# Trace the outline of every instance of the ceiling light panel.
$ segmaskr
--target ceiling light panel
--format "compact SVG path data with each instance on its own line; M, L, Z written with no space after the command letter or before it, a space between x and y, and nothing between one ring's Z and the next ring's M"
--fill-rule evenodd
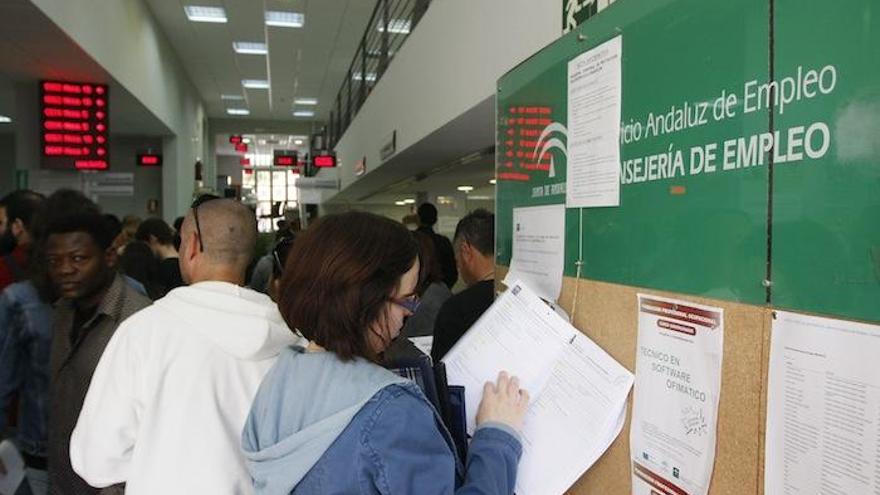
M377 78L377 74L374 72L368 72L366 75L366 80L369 82L375 82ZM357 81L361 81L363 77L363 75L359 72L357 72L352 75L353 80Z
M221 100L228 101L243 101L244 97L240 95L225 94L221 94Z
M242 80L242 87L250 89L269 89L269 84L268 80L244 79L246 80Z
M394 34L409 34L411 27L411 23L409 19L390 19L388 25L388 32ZM384 26L380 24L376 27L379 32L384 32Z
M250 114L249 110L247 109L235 108L229 108L225 111L230 115L241 116L245 116Z
M221 7L207 6L183 6L188 19L193 22L226 23L227 19L225 9Z
M266 43L254 42L245 42L239 41L237 42L233 42L233 48L236 53L241 54L265 55L269 52Z
M293 116L296 117L314 117L315 113L314 111L308 110L298 110L293 112Z
M302 97L304 98L294 98L294 104L301 105L309 106L313 106L318 104L318 100L315 98L308 98Z
M12 121L13 120L9 117L4 115L0 115L0 123L11 123Z
M296 28L300 28L304 26L304 14L295 12L281 11L265 11L265 24L268 26L283 27Z

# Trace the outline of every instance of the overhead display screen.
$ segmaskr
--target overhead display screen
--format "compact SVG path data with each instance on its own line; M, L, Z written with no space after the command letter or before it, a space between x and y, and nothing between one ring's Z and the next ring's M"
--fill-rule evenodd
M43 167L48 168L88 170L105 170L109 168L109 94L107 85L77 82L43 81L40 84L40 97L41 153Z

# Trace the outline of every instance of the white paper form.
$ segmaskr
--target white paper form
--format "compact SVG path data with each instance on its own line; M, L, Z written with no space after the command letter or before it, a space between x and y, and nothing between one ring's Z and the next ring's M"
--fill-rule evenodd
M587 337L579 332L545 304L523 282L517 281L495 303L443 360L446 364L448 382L452 385L465 385L469 428L479 403L484 382L495 379L499 370L506 369L518 376L531 397L522 432L523 454L518 470L516 491L517 495L552 494L562 493L600 457L622 430L626 400L634 376ZM527 383L537 384L530 388Z
M564 264L565 205L560 204L544 206L513 208L513 239L510 269L504 281L507 286L511 281L520 280L529 286L541 297L548 301L557 301L561 290Z
M525 418L523 432L523 455L517 477L516 494L562 494L604 453L621 431L625 417L626 399L633 382L633 375L584 335L579 333L570 345L565 346L545 389L534 398Z
M566 207L589 207L620 206L620 154L619 139L621 115L622 60L622 37L618 36L570 60L568 64L567 167Z
M633 495L651 495L658 493L665 495L704 495L708 492L714 465L723 350L723 309L649 295L638 294L639 320L633 414L630 432L630 448L632 459Z
M519 378L521 386L534 397L542 390L553 369L553 365L567 343L574 337L577 331L522 283L517 282L504 292L447 354L442 360L445 364L448 384L465 386L466 415L468 433L474 433L477 408L481 400L484 383L496 380L499 371L505 370Z
M817 493L835 495L880 494L880 372L877 367L880 360L880 326L864 324L777 311L773 317L768 384L765 462L765 494Z

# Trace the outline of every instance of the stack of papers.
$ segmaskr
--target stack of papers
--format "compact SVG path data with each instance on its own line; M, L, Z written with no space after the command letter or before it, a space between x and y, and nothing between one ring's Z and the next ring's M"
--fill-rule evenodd
M497 378L499 371L504 370L518 377L522 386L532 398L523 426L523 455L519 467L516 489L518 495L563 493L603 454L621 431L626 414L626 400L633 383L633 374L567 322L522 282L518 281L510 286L444 358L449 384L465 386L468 432L472 434L484 384Z

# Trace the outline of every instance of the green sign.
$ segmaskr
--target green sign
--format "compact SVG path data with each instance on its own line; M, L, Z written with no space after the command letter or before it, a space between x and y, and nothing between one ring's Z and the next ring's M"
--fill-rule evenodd
M880 21L874 0L859 0L831 13L816 0L792 4L761 0L710 2L698 0L622 0L588 21L583 35L569 33L499 79L497 107L497 263L510 264L512 211L517 207L564 203L566 183L567 63L576 56L616 36L622 36L621 184L620 207L566 210L565 275L591 279L755 304L771 303L777 306L880 321L880 192L880 106Z

